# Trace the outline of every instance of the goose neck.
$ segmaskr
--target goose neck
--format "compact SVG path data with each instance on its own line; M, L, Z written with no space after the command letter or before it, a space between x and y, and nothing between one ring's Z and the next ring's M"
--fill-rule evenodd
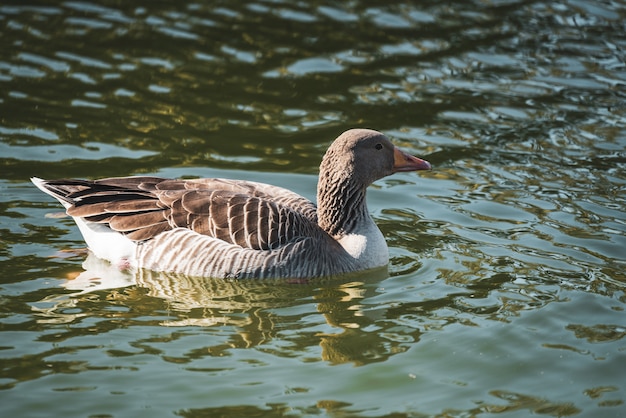
M338 239L357 230L364 221L370 219L366 203L366 187L357 184L349 178L338 179L334 181L329 177L320 181L317 194L318 204L318 221L320 226L332 236Z

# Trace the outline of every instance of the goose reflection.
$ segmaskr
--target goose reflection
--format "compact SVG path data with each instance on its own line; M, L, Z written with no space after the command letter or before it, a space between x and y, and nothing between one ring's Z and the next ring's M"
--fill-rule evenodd
M393 354L403 351L393 346L375 324L384 314L384 310L367 309L366 300L377 294L378 283L388 277L387 267L337 278L290 281L284 279L270 280L233 280L196 277L142 270L133 272L123 271L90 254L83 263L84 271L74 278L65 282L63 286L74 293L63 296L73 299L71 306L80 307L81 299L98 292L108 292L106 299L120 301L119 293L126 293L121 302L131 305L135 316L163 318L162 311L168 313L158 324L169 327L200 327L225 326L232 330L228 344L232 347L266 349L265 345L287 347L289 352L277 353L292 356L310 355L316 345L321 348L320 359L335 364L350 362L359 365L384 360ZM159 313L155 313L155 300L159 302Z

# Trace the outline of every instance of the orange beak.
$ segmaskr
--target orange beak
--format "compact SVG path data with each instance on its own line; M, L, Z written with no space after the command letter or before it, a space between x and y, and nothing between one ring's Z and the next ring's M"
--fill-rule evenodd
M396 147L394 149L394 159L393 172L401 172L421 170L431 170L432 168L431 164L427 161L421 159L408 154Z

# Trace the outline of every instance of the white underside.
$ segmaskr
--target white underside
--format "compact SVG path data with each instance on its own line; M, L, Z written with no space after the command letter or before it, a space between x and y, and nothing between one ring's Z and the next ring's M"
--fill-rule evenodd
M138 244L120 233L115 231L104 225L88 222L81 218L73 218L80 230L90 250L98 257L109 261L120 269L155 266L139 266L137 251ZM360 228L359 233L347 234L338 241L341 245L355 260L360 269L371 269L387 265L389 261L389 255L386 240L372 219ZM187 252L192 249L178 248L167 251L170 255L178 253L179 255ZM169 267L160 264L159 270L167 271ZM168 239L159 244L167 246L171 244ZM179 257L175 259L179 262Z
M112 230L104 225L87 222L81 218L74 218L90 250L98 257L109 261L118 267L124 269L128 268L145 267L151 268L156 266L138 265L137 244L118 232ZM360 269L371 269L387 265L389 261L389 255L387 245L383 235L372 220L358 233L346 234L339 242L342 246L355 260ZM177 253L176 262L180 262L179 256L191 250L187 248L171 249L167 253L171 255ZM173 244L167 239L159 244L167 246ZM158 270L168 271L168 267L160 264ZM168 260L161 260L161 264Z
M90 250L98 257L109 261L120 267L137 267L136 250L137 244L122 234L111 229L105 225L87 222L83 218L73 217L83 236Z
M162 255L167 253L168 257L160 256L158 262L147 263L145 253L140 264L138 257L138 244L119 233L102 224L88 222L81 218L73 217L89 248L98 258L110 261L117 268L123 270L140 267L167 271L180 263L181 255L186 254L182 259L194 260L198 258L198 253L193 257L186 256L189 251L195 251L191 248L180 248L181 243L175 238L178 234L165 234L167 238L157 244L179 248L161 249L156 252ZM389 260L388 248L384 237L371 218L357 233L347 234L338 241L341 245L355 260L361 270L371 269L387 265ZM203 271L192 271L193 275L202 275ZM227 275L228 272L219 272L220 275ZM168 267L167 263L173 263Z

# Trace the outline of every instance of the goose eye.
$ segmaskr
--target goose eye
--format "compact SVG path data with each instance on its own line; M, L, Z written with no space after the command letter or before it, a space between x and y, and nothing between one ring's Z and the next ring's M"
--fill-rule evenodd
M383 148L382 144L378 143L375 145L375 147L377 150L381 150Z

